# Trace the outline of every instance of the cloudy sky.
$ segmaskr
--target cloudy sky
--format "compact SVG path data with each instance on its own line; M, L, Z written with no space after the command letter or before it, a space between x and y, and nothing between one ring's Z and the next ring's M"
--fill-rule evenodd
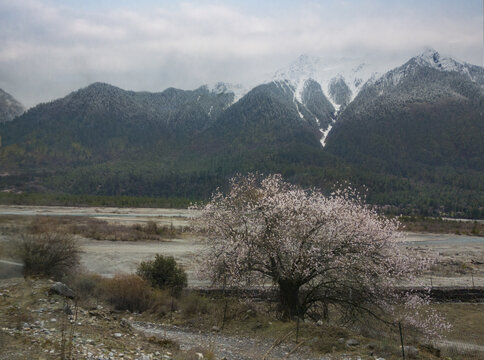
M0 0L0 87L13 95L27 106L54 99L96 81L107 82L125 89L159 91L171 86L186 89L194 89L202 84L223 81L253 85L268 78L276 70L288 64L300 55L362 57L373 63L397 59L404 61L429 46L444 54L478 65L483 65L483 0L322 0L318 1L284 0L205 1L145 0L132 1L122 0Z

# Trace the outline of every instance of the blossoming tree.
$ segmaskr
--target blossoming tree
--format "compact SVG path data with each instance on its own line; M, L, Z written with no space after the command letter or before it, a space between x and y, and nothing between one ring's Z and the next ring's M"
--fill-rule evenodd
M428 261L406 254L397 243L400 237L396 221L382 218L348 190L338 191L327 197L315 190L306 190L283 181L280 175L271 175L262 179L252 173L247 176L232 179L229 192L225 195L220 192L214 194L210 202L201 208L200 214L195 220L195 226L206 235L208 246L202 273L214 282L235 286L251 286L272 283L278 287L282 312L285 317L303 316L312 308L330 303L340 307L347 315L353 315L357 312L365 312L378 316L382 310L388 310L398 295L394 292L402 279L411 280L429 265ZM414 299L409 302L413 307L418 302Z

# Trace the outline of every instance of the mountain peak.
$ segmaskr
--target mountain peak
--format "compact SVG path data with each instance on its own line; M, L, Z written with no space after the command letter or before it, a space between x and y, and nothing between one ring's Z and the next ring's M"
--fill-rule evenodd
M13 96L1 89L0 90L0 123L13 120L17 116L23 113L25 110L24 106L13 97Z
M414 58L417 64L423 66L430 67L442 71L455 71L459 72L463 69L465 64L454 59L450 57L443 56L433 48L426 47L423 52Z
M93 89L97 90L110 89L121 89L117 87L107 83L101 82L95 82L85 87L84 89Z

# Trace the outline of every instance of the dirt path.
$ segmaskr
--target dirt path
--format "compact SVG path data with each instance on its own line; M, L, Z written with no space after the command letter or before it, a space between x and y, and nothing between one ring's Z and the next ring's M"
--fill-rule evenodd
M134 329L148 336L153 336L172 340L177 342L182 350L188 350L199 347L208 348L212 348L217 358L225 358L229 360L243 360L262 359L263 357L273 345L273 342L246 337L231 336L214 333L200 333L194 330L180 327L156 324L144 322L133 322L132 325ZM305 360L322 359L308 354L308 348L301 347L292 354L288 355L295 346L295 345L292 341L291 344L286 343L274 347L265 359L293 359Z

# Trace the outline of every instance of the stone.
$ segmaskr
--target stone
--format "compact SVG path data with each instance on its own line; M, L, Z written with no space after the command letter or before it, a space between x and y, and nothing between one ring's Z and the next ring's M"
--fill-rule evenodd
M61 282L56 282L50 287L49 291L50 293L54 293L68 298L73 299L75 298L75 294L68 286Z
M419 352L419 351L416 347L412 346L404 346L405 355L409 357L407 358L415 358L418 356Z
M360 344L358 340L354 339L349 339L346 341L346 345L349 346L358 346Z
M220 332L221 328L220 330L220 327L216 326L213 326L211 330L214 332Z
M112 335L116 338L121 338L122 336L122 334L120 333L115 333Z
M73 315L73 313L71 309L68 304L66 304L63 309L64 313L67 315Z
M345 339L343 338L339 338L338 341L339 344L344 344L345 343Z

